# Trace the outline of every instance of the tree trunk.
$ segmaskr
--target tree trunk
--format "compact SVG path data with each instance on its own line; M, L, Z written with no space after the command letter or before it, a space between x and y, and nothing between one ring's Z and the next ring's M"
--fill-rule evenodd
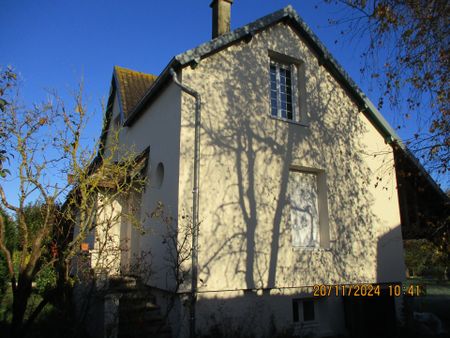
M32 291L32 283L31 279L23 274L20 274L18 279L17 288L13 292L13 313L11 331L11 338L21 338L25 336L24 323L25 318L25 314L27 307L28 301Z

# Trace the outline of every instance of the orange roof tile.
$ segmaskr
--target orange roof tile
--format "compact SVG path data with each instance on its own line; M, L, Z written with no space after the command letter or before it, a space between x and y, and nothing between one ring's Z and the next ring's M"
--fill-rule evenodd
M115 66L114 69L116 75L117 83L120 95L120 98L124 116L125 120L129 114L144 95L153 83L156 80L157 76L136 71L117 66Z

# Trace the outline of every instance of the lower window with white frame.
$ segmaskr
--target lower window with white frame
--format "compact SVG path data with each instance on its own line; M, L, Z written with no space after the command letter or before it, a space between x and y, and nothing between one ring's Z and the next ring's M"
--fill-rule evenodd
M317 321L315 305L316 301L314 299L307 298L303 299L293 299L293 322L313 322Z
M289 175L288 187L290 211L289 214L289 221L291 229L292 243L292 247L305 247L314 248L319 247L319 202L318 179L318 174L313 172L297 171L290 170Z
M307 298L302 298L300 299L292 299L293 320L294 326L294 335L303 337L311 335L314 336L319 333L319 327L318 308L317 299Z

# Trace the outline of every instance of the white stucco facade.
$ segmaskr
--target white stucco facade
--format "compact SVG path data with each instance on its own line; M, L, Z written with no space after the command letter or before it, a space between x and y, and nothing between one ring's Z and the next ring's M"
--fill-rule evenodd
M320 63L310 48L289 25L280 23L254 36L250 42L241 41L201 61L194 69L184 68L182 74L183 83L199 92L203 100L202 111L200 176L199 301L223 299L244 299L243 290L280 290L289 300L279 308L280 320L292 317L290 299L307 287L317 284L334 284L396 282L404 280L404 263L395 172L392 148L337 82ZM291 244L287 190L289 173L293 170L320 173L323 177L319 204L326 210L322 213L321 237L326 238L318 248L294 248ZM300 113L299 124L273 118L270 114L269 62L277 56L296 61L301 72L297 80L297 103ZM193 128L194 100L183 93L181 123L179 199L179 210L190 208L192 201ZM245 311L254 307L244 301L233 310L225 311L245 319ZM263 294L259 297L267 303L277 306L276 298ZM330 315L324 315L322 324L326 327ZM269 314L258 321L268 324ZM291 325L288 319L281 325Z
M393 152L382 135L358 107L349 94L319 61L318 57L292 26L280 22L258 33L249 41L239 41L201 60L195 68L185 67L177 73L182 83L198 91L202 98L200 147L199 258L199 274L197 308L198 330L205 332L219 324L229 329L254 331L257 336L270 335L271 330L302 330L303 326L293 320L293 299L312 299L312 286L317 284L400 283L404 278L404 262ZM167 262L167 244L164 239L167 224L149 216L160 200L182 234L192 211L194 140L194 100L169 81L136 122L121 131L119 141L121 148L139 153L149 146L148 184L141 197L140 217L143 221L145 234L136 239L133 253L150 251L152 273L147 283L164 293L174 291L176 285ZM309 173L317 177L317 199L318 245L314 247L293 247L289 212L289 176L291 172ZM270 60L291 63L296 67L294 106L298 115L293 122L271 117L269 69ZM342 298L330 297L315 300L315 319L309 328L320 335L345 333ZM174 336L184 336L187 332L187 308L178 303L171 317ZM176 291L183 295L190 290L189 277ZM113 120L120 108L116 99L113 109ZM189 272L191 261L187 260L181 266ZM161 162L163 166L163 180L157 170Z

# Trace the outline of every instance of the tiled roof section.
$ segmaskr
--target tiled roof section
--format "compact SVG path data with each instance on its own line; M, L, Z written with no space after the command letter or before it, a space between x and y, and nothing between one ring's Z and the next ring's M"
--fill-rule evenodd
M130 113L136 105L142 98L147 91L153 83L156 80L157 76L136 71L116 66L115 65L114 70L118 88L119 89L121 106L125 119L127 119Z

